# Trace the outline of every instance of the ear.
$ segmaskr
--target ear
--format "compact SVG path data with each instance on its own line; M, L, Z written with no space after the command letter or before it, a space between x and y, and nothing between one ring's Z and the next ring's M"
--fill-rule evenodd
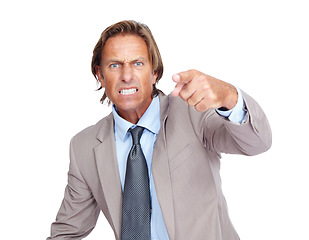
M153 78L153 82L151 83L155 84L156 82L156 80L158 76L157 72L152 71L154 72L152 72Z
M96 67L95 65L95 69L98 80L101 84L102 87L104 87L104 79L103 75L102 75L100 70L100 66L97 65Z

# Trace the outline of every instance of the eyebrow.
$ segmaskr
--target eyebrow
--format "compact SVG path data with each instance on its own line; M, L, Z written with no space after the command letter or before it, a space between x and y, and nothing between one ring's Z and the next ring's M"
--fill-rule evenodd
M126 61L122 60L116 58L112 58L108 60L107 63L115 62L116 63L123 63ZM149 60L145 59L147 58L142 57L138 57L136 58L131 61L128 62L132 63L130 62L144 61L144 62Z

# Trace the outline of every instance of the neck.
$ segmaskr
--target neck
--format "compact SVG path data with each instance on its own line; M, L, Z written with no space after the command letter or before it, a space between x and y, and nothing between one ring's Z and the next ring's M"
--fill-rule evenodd
M152 99L152 98L144 104L142 104L144 105L140 108L129 110L122 110L117 107L117 111L120 117L121 117L127 121L133 124L137 124L140 119L146 111L151 103Z

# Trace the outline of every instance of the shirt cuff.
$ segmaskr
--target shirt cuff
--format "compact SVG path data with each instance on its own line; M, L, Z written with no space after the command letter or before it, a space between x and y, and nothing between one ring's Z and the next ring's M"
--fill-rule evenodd
M237 86L233 86L237 89L238 97L237 103L234 108L230 110L224 111L217 109L216 110L217 113L223 117L229 118L228 119L232 122L241 124L244 120L247 113L247 112L244 108L245 106L243 97L240 90Z

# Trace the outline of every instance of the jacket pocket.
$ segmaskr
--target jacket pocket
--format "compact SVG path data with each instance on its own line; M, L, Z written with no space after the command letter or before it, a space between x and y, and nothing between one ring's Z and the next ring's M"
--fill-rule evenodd
M172 172L181 165L194 154L194 152L191 146L188 144L185 148L169 161L170 171L171 172Z

